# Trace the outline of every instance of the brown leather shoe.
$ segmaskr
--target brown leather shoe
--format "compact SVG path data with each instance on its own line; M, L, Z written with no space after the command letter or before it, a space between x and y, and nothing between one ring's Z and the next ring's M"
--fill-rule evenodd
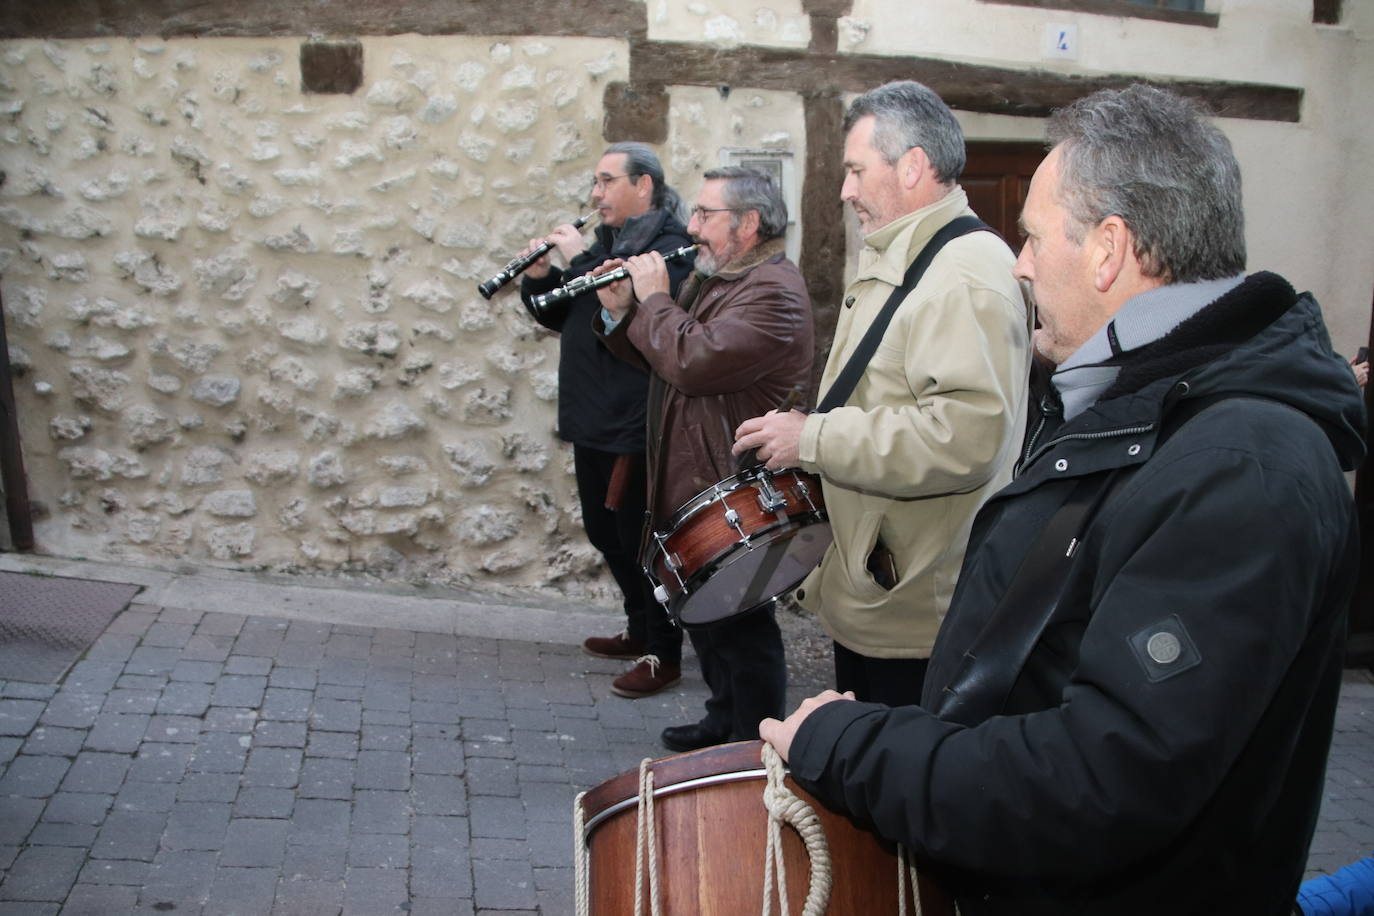
M646 647L640 643L629 638L627 632L623 632L612 637L590 637L583 641L582 648L584 653L594 657L629 660L636 660L644 655Z
M661 665L656 655L647 655L638 659L634 668L614 680L611 686L612 692L620 696L630 698L638 698L649 696L679 683L681 676L680 665Z

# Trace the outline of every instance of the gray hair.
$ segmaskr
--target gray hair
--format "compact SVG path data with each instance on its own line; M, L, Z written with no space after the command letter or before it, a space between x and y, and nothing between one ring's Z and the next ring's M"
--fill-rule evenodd
M1135 254L1145 275L1175 284L1233 277L1245 270L1246 256L1240 170L1229 141L1198 104L1168 91L1139 84L1124 89L1099 91L1052 114L1048 127L1049 142L1063 151L1059 198L1068 210L1070 239L1080 243L1088 230L1110 216L1119 216L1135 236Z
M872 144L890 165L894 164L909 150L916 147L923 149L941 183L950 184L956 181L963 171L966 159L964 135L951 110L933 90L916 81L894 81L868 91L854 100L845 115L843 126L846 135L861 118L872 115L875 119Z
M785 235L788 221L787 207L781 191L768 172L759 169L737 166L715 168L704 173L704 180L724 180L723 196L725 204L734 211L731 217L731 228L737 228L740 222L740 213L751 210L759 212L759 241L765 241Z
M659 159L653 150L645 144L631 141L623 141L610 144L602 155L622 154L626 156L626 174L634 179L647 174L653 182L652 208L666 210L681 222L686 220L686 208L679 194L666 183L662 166Z

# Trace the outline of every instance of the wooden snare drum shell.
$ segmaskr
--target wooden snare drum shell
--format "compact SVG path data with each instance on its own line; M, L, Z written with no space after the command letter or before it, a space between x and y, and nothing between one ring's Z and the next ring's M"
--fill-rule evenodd
M749 538L761 537L776 529L800 525L803 519L824 518L826 513L820 477L798 469L785 469L769 473L770 484L786 499L786 505L777 511L765 511L759 500L759 488L752 482L758 475L754 472L744 472L721 482L717 487L739 481L739 486L719 493L714 499L705 499L713 490L705 490L686 505L697 507L684 517L680 509L670 532L652 556L651 571L656 581L662 584L671 598L683 591L678 582L679 575L690 589L697 577L712 570L715 563L743 545L740 531L726 520L725 509L733 509L738 515L738 525ZM679 565L675 574L665 559L672 555Z
M733 916L761 911L768 817L762 798L767 776L760 760L761 741L723 745L653 761L659 894L665 915ZM589 791L583 800L589 858L590 912L596 916L629 916L635 912L638 771L627 771ZM828 913L873 916L898 913L897 863L894 846L855 826L847 817L831 812L787 776L787 787L813 807L822 822L830 855L832 883ZM810 882L810 863L800 836L786 825L782 832L791 916L801 913ZM949 899L922 875L921 896L925 916L953 916ZM649 912L649 882L644 878L644 912Z

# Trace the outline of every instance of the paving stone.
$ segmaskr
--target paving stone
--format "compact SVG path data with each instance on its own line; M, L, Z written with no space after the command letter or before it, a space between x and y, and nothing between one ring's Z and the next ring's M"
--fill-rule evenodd
M451 724L457 724L462 720L464 713L462 704L449 702L417 701L411 705L411 716L413 721L417 722Z
M190 769L197 772L241 772L246 764L248 750L251 745L251 736L230 732L212 732L201 734L196 743Z
M313 690L317 687L318 676L316 671L309 667L296 667L284 666L280 661L272 670L269 677L269 687L293 689Z
M477 796L470 799L471 811L471 828L473 837L490 837L523 840L527 835L524 807L519 799L491 796ZM479 906L486 905L479 900Z
M365 727L371 725L404 728L410 728L412 724L412 718L409 710L395 710L371 709L364 708L362 721Z
M274 660L270 657L262 657L240 654L233 654L225 661L225 673L233 675L257 675L266 676L270 673Z
M341 700L357 702L360 706L364 688L362 685L329 684L321 683L316 687L316 698L330 700Z
M442 703L457 703L459 698L459 690L451 678L426 675L416 675L412 683L412 694L415 701Z
M94 725L104 701L104 695L100 693L77 692L70 690L63 690L54 696L48 703L41 716L40 720L44 725L77 729L88 729Z
M142 640L143 646L162 647L167 647L179 649L185 646L193 634L195 628L193 624L159 621L148 628Z
M114 806L118 810L165 814L171 810L182 787L176 784L166 783L143 783L127 782L115 797Z
M185 681L173 681L163 690L155 711L160 715L197 717L203 716L210 707L213 690L213 684L187 680Z
M160 845L162 832L166 822L166 816L159 813L115 810L108 815L90 851L92 858L151 861Z
M487 860L473 859L472 864L474 887L474 901L477 909L522 909L535 910L538 904L534 886L533 870L527 861L504 859Z
M110 914L131 913L136 909L139 893L139 888L115 885L101 885L78 883L73 888L61 909L62 916L110 916Z
M359 735L348 732L311 731L306 751L307 756L335 757L345 759L356 759L359 751ZM364 726L364 736L368 731Z
M251 733L259 719L256 709L212 706L204 716L202 732L227 732L245 735Z
M111 634L107 632L96 639L86 651L85 656L87 660L106 662L126 662L139 645L139 637L130 635Z
M181 651L181 661L197 661L222 662L226 660L234 644L234 637L221 635L209 635L198 633L192 637Z
M340 731L357 733L361 728L361 702L352 700L317 699L311 711L309 723L312 729L324 731Z
M411 742L411 729L405 726L374 724L366 724L362 726L361 747L368 750L382 750L403 751L409 749Z
M468 898L418 897L413 896L410 905L410 916L474 916L475 912L472 900ZM511 916L519 916L519 914L511 914Z
M576 912L575 879L571 868L534 868L534 876L540 913L572 913Z
M177 662L169 676L171 682L190 682L208 684L213 683L223 672L224 667L223 663L215 662L183 659Z
M76 792L62 791L51 797L43 810L42 819L46 822L90 825L95 826L102 823L114 802L114 794Z
M240 615L211 612L203 615L197 625L196 634L201 635L237 636L241 631L246 621L246 616Z
M275 896L279 870L272 867L221 867L218 871L207 902L201 911L202 916L241 916L245 914L270 914Z
M283 878L277 886L275 900L272 912L273 916L335 916L342 911L344 901L344 888L341 882L310 879L292 876Z
M68 769L62 784L64 791L77 792L116 793L124 782L132 761L127 755L92 751L82 751Z
M347 685L360 687L366 683L367 664L365 660L339 657L326 657L320 662L318 680L320 685Z
M474 796L481 795L516 796L520 795L520 788L516 776L516 763L512 760L477 757L468 763L466 774L469 790Z
M284 855L287 835L291 825L282 819L233 818L230 822L220 858L220 866L280 868Z
M64 847L42 846L31 846L22 850L6 875L4 883L0 887L0 900L21 901L45 901L60 902L65 900L75 882L85 858L84 850Z
M474 837L471 844L471 857L475 859L501 859L506 858L525 859L529 857L527 844L523 840L501 839L482 837Z
M27 735L33 730L45 708L46 702L39 700L9 699L0 699L0 735L22 737Z
M188 716L176 715L155 715L150 718L148 729L145 734L145 741L161 743L180 743L193 744L198 742L202 720Z
M41 726L33 730L23 745L23 752L27 754L73 757L81 750L89 733L87 729Z
M166 676L160 675L148 675L127 673L120 676L116 684L116 689L127 690L146 690L159 691L165 687L167 682Z
M412 745L413 768L415 773L462 776L466 770L466 763L462 750L461 742L452 739L434 738L416 738Z
M182 657L182 648L140 647L134 651L125 666L125 674L168 677Z
M359 751L355 781L355 786L360 789L380 789L403 790L410 788L411 776L411 759L409 753L394 751L367 751Z
M218 858L217 850L177 850L162 848L147 872L146 887L156 890L158 894L176 897L188 893L198 896L208 894L214 882Z
M169 783L178 782L183 779L188 769L194 748L188 744L145 742L139 749L129 769L127 777L129 781L163 782Z
M31 846L62 846L75 847L84 850L92 844L97 833L97 827L92 825L39 822L30 834L26 842Z
M521 785L521 798L526 808L527 819L534 825L551 822L562 823L568 821L577 790L572 785L552 783L530 783Z
M134 886L138 887L145 885L150 867L149 862L129 859L103 858L93 858L87 860L81 871L78 879L81 883Z
M308 719L314 695L312 690L269 687L265 693L261 716L266 720L299 721L303 722Z
M0 765L8 764L19 752L25 743L24 739L16 737L0 737Z
M404 679L371 681L365 685L362 700L364 709L396 710L409 710L411 706L411 686L408 678Z
M70 767L70 761L61 757L20 754L9 765L0 781L0 796L13 796L33 798L46 798L54 793Z
M244 771L244 785L289 788L295 787L299 782L302 760L301 750L286 748L253 748Z
M284 876L326 881L341 881L346 874L347 840L330 844L304 844L296 842L294 832L289 838L282 871Z
M211 700L212 706L255 708L262 704L268 678L261 675L224 675L216 681Z
M0 796L0 846L18 846L23 842L37 822L44 809L45 802L37 798L9 797Z
M117 688L109 692L101 713L151 713L155 710L161 690L155 689L139 689Z
M413 779L412 795L416 814L462 816L468 813L466 788L462 780L457 777L417 774Z
M161 845L166 850L178 851L197 850L219 850L225 847L226 835L231 817L232 805L226 802L198 802L178 801L168 815Z
M367 659L371 648L371 640L369 636L363 635L353 635L335 631L326 642L326 657L332 657L354 659Z
M349 867L347 877L345 902L343 912L344 916L381 916L385 914L407 913L409 896L407 888L406 871L399 869L358 868Z
M406 836L390 834L355 834L350 839L348 862L350 868L390 868L405 869L409 864L409 844Z
M150 721L150 715L141 714L103 713L88 734L85 747L92 750L131 753L137 749L142 741Z
M352 819L354 833L406 834L410 828L411 805L408 793L399 791L359 790L355 796Z
M352 805L349 801L325 799L299 799L291 822L292 830L290 835L292 844L309 845L346 845L349 837L352 814Z
M259 721L253 730L253 747L272 747L305 748L307 741L307 728L305 722ZM319 734L335 734L333 733L315 733Z
M334 758L307 757L303 765L299 785L298 796L302 798L351 799L354 791L354 774L356 765L354 761Z
M295 792L288 788L248 787L241 790L234 805L233 811L234 817L247 818L291 818L295 804Z
M278 649L275 658L278 665L289 666L300 668L317 668L324 659L324 645L285 641Z
M62 690L58 693L81 694L86 693L103 694L113 688L124 672L124 661L97 661L83 660L74 665L64 680Z
M176 797L178 801L210 801L233 802L237 796L240 785L239 773L189 773L181 784Z

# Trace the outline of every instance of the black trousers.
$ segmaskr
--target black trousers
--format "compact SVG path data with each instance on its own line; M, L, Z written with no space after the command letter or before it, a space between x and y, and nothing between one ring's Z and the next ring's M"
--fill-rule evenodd
M584 525L589 541L602 555L623 596L629 637L641 643L665 665L679 665L681 660L682 634L653 596L649 581L642 569L638 555L644 528L647 502L645 459L642 454L633 456L620 507L614 511L605 508L606 494L618 455L574 444L574 465Z
M924 679L929 662L929 658L876 658L862 655L834 642L834 662L837 690L841 692L852 690L859 701L882 703L889 706L916 705L920 703Z
M758 739L758 722L765 717L782 718L785 713L786 671L782 637L772 608L725 620L705 628L690 628L689 634L699 659L704 679L711 692L701 725L712 733L732 741Z

